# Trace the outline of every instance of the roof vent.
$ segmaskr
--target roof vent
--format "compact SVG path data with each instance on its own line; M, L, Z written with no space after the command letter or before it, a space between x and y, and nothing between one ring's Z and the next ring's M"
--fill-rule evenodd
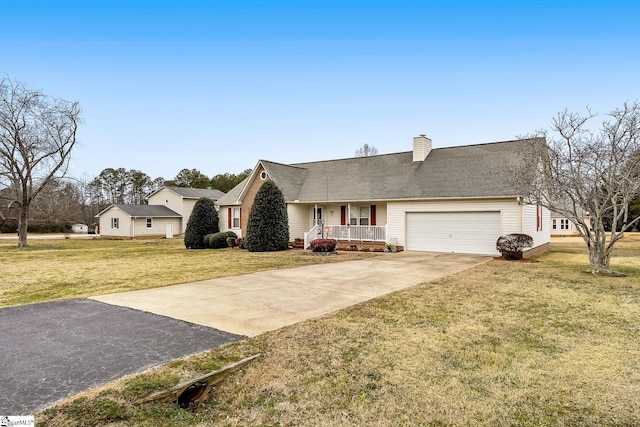
M413 162L420 162L426 159L432 148L432 140L424 135L420 135L413 138Z

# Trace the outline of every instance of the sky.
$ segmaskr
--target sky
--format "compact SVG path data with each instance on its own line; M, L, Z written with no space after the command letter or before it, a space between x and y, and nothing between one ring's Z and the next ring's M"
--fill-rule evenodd
M144 1L128 0L56 1L0 0L0 75L19 80L54 97L81 103L83 121L72 156L70 174L77 178L93 178L106 168L138 169L153 178L173 179L182 168L197 169L210 177L220 173L239 173L264 159L286 164L351 157L366 142L383 154L412 150L412 138L423 133L432 139L434 148L510 140L537 129L550 128L552 117L564 109L584 113L587 106L602 115L640 97L640 2L615 0L539 1L297 0Z

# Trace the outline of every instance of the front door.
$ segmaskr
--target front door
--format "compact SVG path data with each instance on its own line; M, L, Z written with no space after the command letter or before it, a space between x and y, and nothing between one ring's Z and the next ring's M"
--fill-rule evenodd
M313 224L316 225L322 225L324 224L323 217L323 209L322 207L318 207L313 209Z

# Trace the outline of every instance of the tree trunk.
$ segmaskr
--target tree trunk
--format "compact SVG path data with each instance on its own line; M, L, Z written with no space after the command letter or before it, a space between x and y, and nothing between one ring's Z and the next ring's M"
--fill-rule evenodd
M591 242L588 248L591 271L594 275L599 274L603 274L607 275L613 273L609 270L609 266L611 255L611 250L609 250L605 247L598 244L600 242Z
M18 247L27 247L27 231L28 225L27 212L21 205L20 210L18 225Z

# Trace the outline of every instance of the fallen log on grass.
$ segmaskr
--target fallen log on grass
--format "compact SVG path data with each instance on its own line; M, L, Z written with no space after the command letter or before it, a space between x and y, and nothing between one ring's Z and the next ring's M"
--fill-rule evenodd
M198 404L207 399L211 387L225 379L231 373L246 365L247 363L260 356L260 353L246 358L227 366L194 379L185 381L175 386L168 390L157 392L147 397L137 401L138 404L154 402L177 402L181 408L189 408L193 403Z

